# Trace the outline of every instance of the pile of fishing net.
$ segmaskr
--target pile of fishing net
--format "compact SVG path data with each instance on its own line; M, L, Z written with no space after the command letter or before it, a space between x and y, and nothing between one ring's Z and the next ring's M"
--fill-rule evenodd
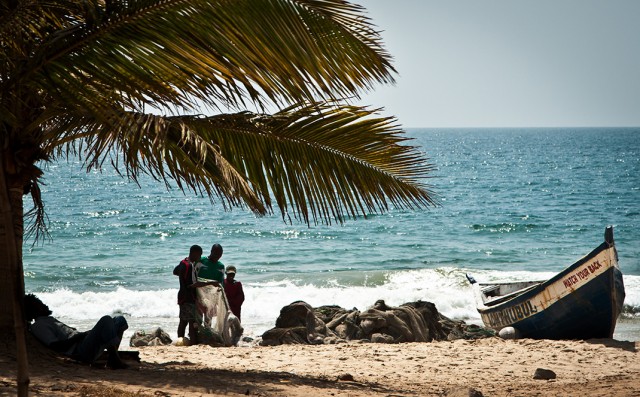
M347 310L337 306L324 306L313 308L305 302L298 301L282 308L275 327L265 332L262 337L261 345L302 344L328 344L354 340L364 340L376 343L426 342L437 340L474 339L489 337L496 335L493 330L460 321L450 319L439 313L433 303L422 301L407 303L394 307L387 306L383 300L378 300L373 307L362 312L356 309Z
M197 326L198 338L198 344L206 344L217 347L224 346L236 346L241 337L243 329L238 318L231 313L227 300L222 288L211 285L197 288L197 307L201 320ZM184 338L180 338L174 343L166 332L160 328L149 331L140 330L135 332L130 340L130 346L135 347L151 346L175 344L178 345L188 345L190 342Z
M201 344L207 344L213 346L233 346L237 344L243 334L243 329L238 318L230 311L226 296L222 288L210 285L202 287L196 289L197 293L197 305L198 309L203 315L203 321L198 328L198 342Z

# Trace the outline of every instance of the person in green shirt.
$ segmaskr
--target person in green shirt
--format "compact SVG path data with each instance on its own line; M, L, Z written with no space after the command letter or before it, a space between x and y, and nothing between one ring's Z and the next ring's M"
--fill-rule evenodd
M200 269L197 276L200 278L217 281L220 287L224 287L224 273L225 267L222 262L219 261L223 253L223 247L219 244L214 244L211 248L210 255L207 257L202 256L201 261L203 265Z

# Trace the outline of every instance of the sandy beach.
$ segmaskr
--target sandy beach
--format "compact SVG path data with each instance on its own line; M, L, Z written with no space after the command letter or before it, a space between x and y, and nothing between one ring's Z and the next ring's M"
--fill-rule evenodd
M159 346L139 348L141 363L130 361L131 367L125 371L96 368L53 357L33 358L30 363L32 396L227 396L240 395L267 396L343 396L347 397L382 396L579 396L584 397L607 396L640 396L640 343L611 340L568 341L528 340L504 340L494 337L485 339L393 344L351 343L318 346L296 345L215 348L203 345L187 347ZM0 396L15 395L15 357L2 357L0 361ZM554 371L556 379L533 379L537 368Z

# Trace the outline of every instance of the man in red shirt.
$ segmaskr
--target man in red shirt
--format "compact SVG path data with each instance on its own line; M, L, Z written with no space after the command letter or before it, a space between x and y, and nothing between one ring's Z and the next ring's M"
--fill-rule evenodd
M226 295L230 308L233 314L240 320L241 318L241 306L245 299L243 290L241 282L235 280L236 270L235 266L228 266L226 270L226 277L224 281L224 291Z
M173 274L179 277L180 287L178 294L178 302L180 310L179 315L179 322L177 334L179 338L184 338L186 326L188 326L189 332L190 344L198 344L197 328L201 320L201 314L197 311L196 304L197 299L196 288L205 286L219 284L215 281L207 282L202 282L198 281L196 276L197 268L200 264L200 260L202 253L202 248L197 245L193 245L190 249L189 256L181 261L173 270Z

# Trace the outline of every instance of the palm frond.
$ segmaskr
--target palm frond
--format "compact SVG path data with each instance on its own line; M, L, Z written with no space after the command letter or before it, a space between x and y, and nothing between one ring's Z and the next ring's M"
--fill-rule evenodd
M3 139L14 147L35 147L46 156L67 151L82 156L90 169L111 162L117 170L136 181L143 172L171 186L220 199L225 206L245 205L260 215L279 207L283 217L292 216L308 223L343 219L389 209L389 205L405 208L423 207L435 204L433 192L422 180L433 168L416 148L407 145L394 119L377 117L374 111L345 104L377 82L393 82L391 58L384 49L378 32L359 6L343 0L0 0L0 33L0 116ZM284 109L273 115L244 112L213 116L174 116L183 111L192 112L204 106L224 112L244 107L250 102L262 110L274 104ZM160 109L163 115L147 114L150 108ZM38 161L33 155L24 164Z
M119 116L120 128L90 122L86 119L76 121L81 128L74 128L68 123L57 126L63 131L74 131L61 138L68 142L82 142L76 151L89 154L88 165L100 167L112 153L123 153L123 158L110 157L110 161L133 179L146 173L170 185L172 180L179 187L222 199L223 203L234 206L244 204L260 215L273 210L272 196L285 220L289 215L308 223L344 221L347 216L355 217L388 210L388 202L399 208L421 208L437 204L429 186L421 181L433 168L416 148L408 145L392 118L374 117L376 112L362 107L316 104L292 107L273 115L257 114L246 112L208 117L200 116L176 116L172 117L126 112ZM62 147L62 142L52 142L52 147ZM55 136L64 136L56 131Z
M45 211L45 205L43 201L38 180L34 179L25 189L25 194L29 194L31 196L33 203L33 207L24 214L25 222L28 225L25 231L25 238L28 239L33 237L33 242L34 244L44 238L51 238L51 237L47 229L48 217Z
M169 189L175 184L179 189L209 196L221 198L225 207L246 205L258 214L266 214L266 209L245 181L219 152L214 143L205 141L191 125L192 120L196 116L172 117L138 113L122 110L118 113L113 113L106 124L92 118L90 111L84 114L58 118L55 122L50 124L50 149L56 157L74 155L84 159L88 169L101 168L107 161L120 173L137 182L142 173L163 181Z
M87 105L123 103L134 109L141 109L141 104L156 106L176 106L191 110L201 102L216 108L235 108L246 105L247 99L263 106L266 102L279 104L294 103L322 98L341 98L359 95L359 91L369 89L374 82L392 82L390 56L384 51L378 34L359 6L340 0L315 1L305 0L237 0L232 2L219 0L134 0L125 2L83 2L87 9L81 14L71 16L64 29L58 29L43 39L30 59L24 77L37 82L42 90L55 93L61 100Z

